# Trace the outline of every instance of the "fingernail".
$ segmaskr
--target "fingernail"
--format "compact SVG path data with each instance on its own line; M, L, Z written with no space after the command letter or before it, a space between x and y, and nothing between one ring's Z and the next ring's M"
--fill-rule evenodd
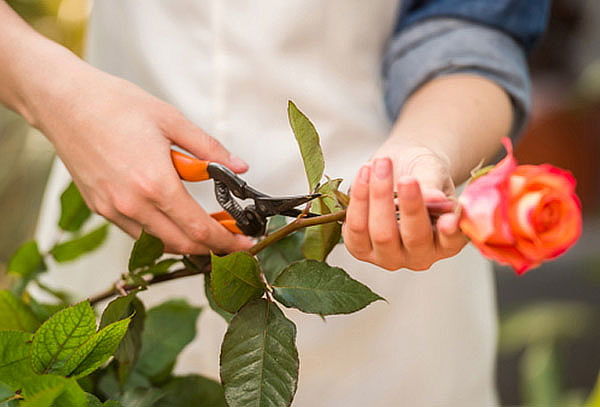
M360 169L358 177L361 182L364 183L368 183L370 178L370 166L366 165L365 165Z
M374 166L374 170L376 177L380 179L384 179L390 176L391 172L392 165L391 164L391 160L388 158L383 158L379 159L376 159L375 162Z
M247 169L249 166L246 162L239 157L234 155L229 156L229 160L232 166L240 170Z

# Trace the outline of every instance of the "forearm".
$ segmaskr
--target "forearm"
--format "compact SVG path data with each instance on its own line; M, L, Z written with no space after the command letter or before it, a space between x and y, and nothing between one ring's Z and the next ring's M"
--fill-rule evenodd
M68 50L60 45L47 39L35 31L14 12L4 1L0 0L0 103L22 115L30 123L37 126L39 122L38 112L44 104L53 103L54 98L65 93L66 89L72 87L68 80L64 80L72 69L77 66L84 65L82 61Z
M401 148L406 145L421 145L438 154L448 161L452 178L457 185L468 179L471 170L483 159L490 160L498 150L501 138L509 134L513 118L513 110L510 99L504 90L490 80L471 74L454 74L437 78L427 83L420 88L408 99L399 115L387 144Z

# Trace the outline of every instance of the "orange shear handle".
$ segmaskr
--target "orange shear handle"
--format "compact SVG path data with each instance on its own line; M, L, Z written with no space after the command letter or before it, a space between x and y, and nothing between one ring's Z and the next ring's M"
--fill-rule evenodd
M173 164L181 179L193 182L204 181L210 179L210 176L207 170L210 161L201 160L175 150L171 150L171 156Z
M175 150L171 150L171 156L174 166L180 177L182 179L186 181L196 182L208 180L210 177L207 170L209 161L201 160ZM237 225L235 220L227 211L219 211L221 212L212 213L210 216L231 232L237 234L244 234Z

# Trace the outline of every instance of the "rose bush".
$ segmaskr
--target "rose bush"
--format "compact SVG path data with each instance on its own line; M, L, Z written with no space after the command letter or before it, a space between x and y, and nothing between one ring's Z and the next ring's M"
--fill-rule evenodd
M514 157L510 140L506 137L503 141L508 155L488 172L470 182L459 199L461 207L460 227L473 243L484 255L501 263L512 266L517 274L522 274L546 260L559 256L575 243L580 236L582 227L581 204L575 192L576 181L570 173L547 164L539 165L518 165Z

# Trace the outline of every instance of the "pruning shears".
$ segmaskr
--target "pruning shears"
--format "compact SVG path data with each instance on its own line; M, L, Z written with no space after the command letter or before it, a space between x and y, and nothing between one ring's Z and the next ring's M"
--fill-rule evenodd
M212 217L233 233L257 237L265 234L268 218L275 215L281 215L291 217L297 217L301 215L308 217L313 217L318 215L310 212L305 213L295 208L321 196L319 193L300 195L275 197L261 192L250 186L240 177L223 165L218 163L199 159L175 150L171 150L171 158L175 168L182 180L193 182L205 181L210 179L214 180L215 196L223 211L212 213ZM251 199L253 203L243 207L235 198L242 200Z

